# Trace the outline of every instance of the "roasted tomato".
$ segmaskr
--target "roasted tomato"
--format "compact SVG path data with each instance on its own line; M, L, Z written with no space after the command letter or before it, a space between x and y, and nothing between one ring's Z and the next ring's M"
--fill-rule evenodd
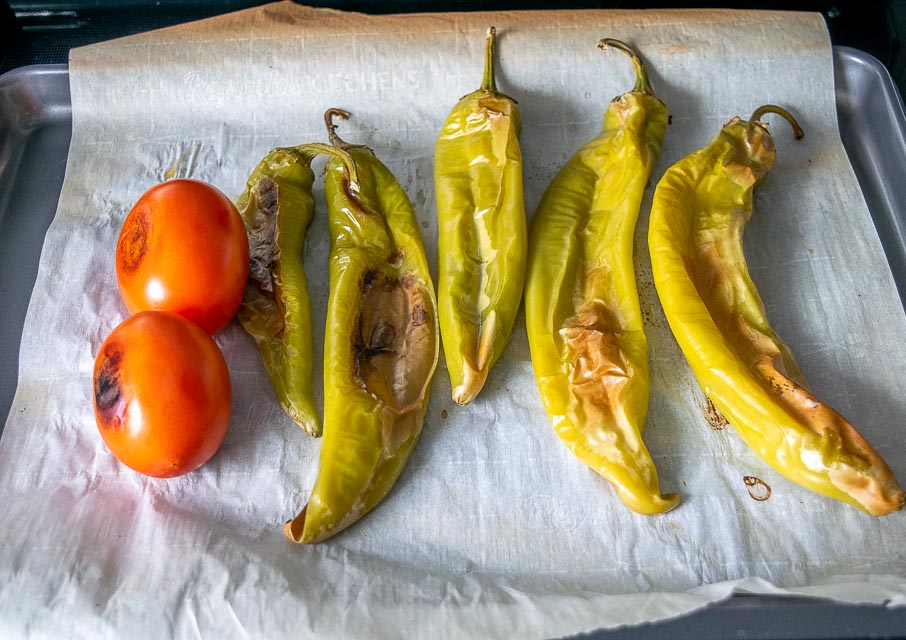
M100 433L111 452L122 462L138 472L155 477L173 477L192 471L209 460L220 447L230 421L231 385L225 360L213 339L194 324L170 312L152 310L138 313L128 318L111 333L99 349L94 370L94 410Z
M158 184L144 194L126 217L116 248L116 266L119 289L126 306L131 313L152 309L171 311L189 319L212 335L224 327L235 314L243 297L249 263L249 246L244 224L234 204L215 187L195 180L177 179Z

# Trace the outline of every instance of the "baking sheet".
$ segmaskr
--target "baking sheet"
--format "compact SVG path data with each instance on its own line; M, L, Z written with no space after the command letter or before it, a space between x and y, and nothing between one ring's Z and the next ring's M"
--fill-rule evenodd
M33 610L4 618L17 630L24 623L52 631L74 616L89 634L126 625L152 636L163 618L172 630L237 631L237 626L267 635L289 630L382 634L438 632L442 635L564 634L598 626L672 615L728 593L730 585L695 586L753 575L790 588L851 599L903 601L902 515L876 521L788 485L745 451L729 430L710 432L698 407L694 384L676 353L649 289L654 383L648 438L667 490L681 490L685 505L660 520L626 514L605 484L569 457L545 423L531 378L524 332L518 332L484 399L467 409L453 408L444 371L438 375L425 435L395 493L363 524L315 550L287 546L276 527L301 505L314 477L317 445L296 432L275 406L250 343L235 326L220 336L238 390L233 425L222 453L198 474L173 482L147 481L119 468L99 443L90 411L90 371L97 345L122 316L112 273L112 247L123 215L152 179L189 174L211 180L233 196L260 155L290 137L322 139L319 113L328 106L346 106L356 113L344 137L372 144L414 196L431 253L434 239L430 162L434 134L448 107L478 81L483 31L490 20L501 30L502 85L523 107L527 205L531 210L559 164L597 128L605 101L632 83L623 61L605 62L592 46L608 27L639 46L655 72L653 83L676 114L660 168L708 140L729 115L755 107L719 106L743 84L750 92L752 61L719 57L718 82L693 64L714 65L715 40L690 32L716 30L739 51L751 51L766 36L795 39L800 67L769 58L756 64L772 69L767 101L782 102L801 114L809 137L797 146L776 127L780 162L758 196L749 245L760 227L773 245L784 244L791 231L820 257L784 263L770 253L750 260L775 324L795 348L816 389L849 415L875 414L859 426L903 476L896 433L880 417L904 414L888 380L903 362L889 338L902 334L902 313L867 213L836 137L830 52L819 16L715 12L536 14L363 18L280 5L196 28L176 29L77 52L73 58L74 140L60 211L49 236L23 345L23 378L14 413L0 446L2 517L34 524L27 535L4 532L2 561L14 569L0 601L30 596ZM440 69L447 46L478 69L454 82L394 67L378 80L347 79L383 59L368 37L400 46L386 31L426 32L431 21L434 56L405 40L401 53L413 66ZM829 315L800 315L798 292L817 286L858 294L826 301ZM585 57L583 39L595 55L555 67L533 46L554 24L562 58ZM262 33L276 47L341 61L319 76L312 59L263 54ZM324 222L312 228L307 261L311 273L327 258ZM742 475L758 475L774 488L770 501L756 504L743 492ZM261 87L282 87L267 75L301 77L294 96L271 95ZM585 92L539 90L539 69ZM421 97L389 77L420 78ZM248 112L255 90L270 100L266 109ZM868 397L833 374L857 375ZM316 315L323 315L326 287L315 292ZM780 265L789 271L780 283L765 272ZM822 223L796 220L818 207ZM212 48L219 52L211 70L201 63ZM747 580L752 590L774 590L763 580ZM311 101L313 86L335 92ZM142 61L122 60L124 49Z
M45 233L54 215L64 176L71 131L70 96L67 70L45 67L18 70L0 76L0 292L3 302L0 309L0 424L5 425L17 385L19 349L23 326L36 275Z

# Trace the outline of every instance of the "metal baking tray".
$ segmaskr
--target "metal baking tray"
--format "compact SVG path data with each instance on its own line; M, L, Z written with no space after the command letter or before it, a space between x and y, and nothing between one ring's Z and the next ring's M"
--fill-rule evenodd
M33 65L0 76L0 300L0 435L17 386L19 343L46 231L54 216L64 177L71 134L71 106L67 65ZM863 191L899 291L901 301L906 301L906 185L901 174L906 164L906 120L903 103L886 69L875 58L855 49L834 46L836 97L841 137ZM822 638L903 637L906 632L906 608L891 609L874 605L848 605L816 598L740 595L685 616L658 623L596 632L585 637L603 640L695 638L701 640L732 638Z

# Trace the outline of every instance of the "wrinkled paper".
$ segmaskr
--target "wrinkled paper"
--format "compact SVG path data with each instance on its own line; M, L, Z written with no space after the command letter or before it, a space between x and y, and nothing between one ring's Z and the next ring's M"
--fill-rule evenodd
M906 370L906 321L883 251L837 133L831 47L819 14L717 11L594 11L486 13L371 17L282 3L73 50L70 65L74 133L58 213L48 232L22 341L19 386L0 447L0 634L72 637L248 636L477 638L554 636L678 615L740 591L820 595L847 601L906 603L906 512L876 519L784 480L746 448L733 429L714 420L668 328L654 291L646 242L649 189L636 234L636 268L650 345L652 396L645 438L660 471L662 491L682 494L681 506L664 516L643 517L624 508L609 485L571 455L549 426L535 386L523 320L478 401L463 409L451 402L449 377L440 360L422 439L392 494L359 524L320 546L295 546L284 539L281 525L303 506L316 476L319 443L289 421L278 406L252 340L234 323L218 336L233 378L233 418L223 447L206 467L175 480L150 480L120 465L105 448L95 427L91 398L92 362L103 339L126 315L115 281L114 246L123 218L144 190L165 178L190 177L210 181L235 199L258 160L272 147L327 140L321 114L331 106L353 112L338 132L349 142L368 144L393 171L414 203L435 274L436 232L431 152L442 121L457 99L480 85L486 28L498 28L498 86L520 102L526 206L533 213L544 189L564 162L597 131L608 101L634 84L633 68L624 55L594 47L603 36L633 43L648 64L653 86L674 114L653 182L675 161L707 143L725 122L764 103L782 104L798 116L807 136L797 143L785 122L769 116L779 161L758 191L745 243L749 264L775 327L794 350L816 393L852 420L906 482L906 399L899 374ZM329 242L319 181L316 218L308 233L304 261L312 286L316 363L322 356Z

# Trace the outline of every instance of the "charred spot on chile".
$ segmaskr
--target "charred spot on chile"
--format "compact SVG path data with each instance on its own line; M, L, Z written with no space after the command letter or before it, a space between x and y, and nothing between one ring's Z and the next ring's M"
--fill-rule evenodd
M249 278L247 286L253 286L267 299L279 304L279 300L275 293L278 289L274 282L274 273L280 258L277 243L277 222L280 192L279 185L267 175L259 180L254 196L256 207L253 225L246 221L246 227L250 240Z
M399 386L395 380L424 380L426 367L430 365L431 342L427 339L433 327L427 309L427 295L422 285L409 274L389 274L380 268L370 268L361 277L359 307L352 338L351 353L355 375L361 387L390 407L400 410L410 406L424 389L424 385L418 384Z
M256 196L257 204L260 210L270 217L276 215L278 211L279 199L279 186L276 181L268 176L264 176L259 183L259 187Z
M360 313L358 317L353 346L356 363L356 369L360 371L362 360L369 360L377 354L385 352L392 352L397 336L397 327L385 320L380 320L376 322L369 322L365 315ZM377 289L378 300L383 298L381 306L385 306L392 301L396 289L400 287L399 278L389 277L377 269L371 269L362 276L361 292L363 299L369 298L373 290Z

